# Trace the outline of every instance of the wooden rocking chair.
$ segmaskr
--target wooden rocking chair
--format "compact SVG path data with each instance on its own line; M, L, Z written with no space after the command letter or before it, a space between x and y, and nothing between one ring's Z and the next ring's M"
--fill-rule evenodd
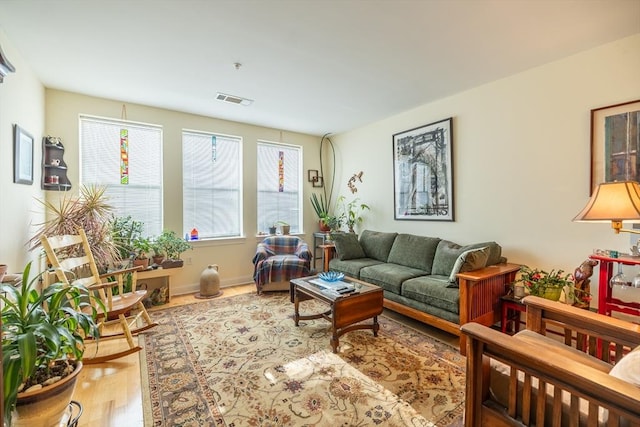
M142 301L146 296L147 290L136 290L137 270L142 267L129 268L110 272L100 275L93 256L84 230L78 229L78 235L42 236L41 241L46 253L49 263L54 270L58 280L65 284L76 283L83 285L93 292L94 296L102 300L106 311L100 309L94 300L92 305L98 309L98 325L100 329L100 340L125 337L128 345L128 349L110 354L92 357L85 357L82 361L86 364L95 364L122 357L140 351L141 347L134 344L133 335L157 326L151 319L146 310ZM127 274L132 274L132 290L124 293L124 279ZM118 328L116 333L105 333L105 326L113 326ZM138 319L143 319L143 326L138 326ZM114 277L116 281L106 282L110 277ZM119 291L114 296L114 287ZM137 315L131 316L133 311L137 311Z

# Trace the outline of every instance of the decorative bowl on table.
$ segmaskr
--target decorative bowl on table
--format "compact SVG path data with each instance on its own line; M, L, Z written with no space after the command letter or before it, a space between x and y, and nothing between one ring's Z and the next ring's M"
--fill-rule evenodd
M334 271L327 271L329 272L325 272L319 273L319 278L327 282L334 282L342 280L344 278L344 274L340 272Z

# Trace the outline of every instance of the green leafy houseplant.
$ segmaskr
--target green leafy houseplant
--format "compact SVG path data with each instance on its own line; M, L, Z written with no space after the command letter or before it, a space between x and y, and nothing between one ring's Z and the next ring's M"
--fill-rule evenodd
M131 258L135 250L134 243L136 240L142 236L143 227L143 223L135 220L130 216L124 217L115 217L110 221L110 225L112 233L112 237L118 251L119 256L123 261Z
M329 216L329 208L327 203L323 195L318 196L318 195L314 193L311 196L310 200L315 213L319 219L320 229L322 231L329 231L331 228L328 223Z
M163 268L167 268L176 264L174 261L180 260L180 255L187 250L192 248L191 244L186 241L181 237L178 236L174 231L164 230L155 240L156 244L168 258L163 263Z
M353 233L355 225L363 221L362 216L365 210L369 210L370 209L368 205L360 202L358 198L346 203L346 199L344 196L340 196L337 201L338 209L340 214L348 228L348 231Z
M95 321L97 310L91 306L89 292L86 287L79 285L66 286L62 283L52 284L40 292L35 288L40 274L30 281L31 262L24 269L21 286L17 288L7 284L0 286L0 298L4 304L1 312L2 320L3 385L4 397L4 412L6 425L11 425L12 412L15 408L19 393L51 377L60 375L60 365L67 376L73 371L69 366L75 367L82 359L85 350L84 341L86 337L99 338L99 331Z
M549 272L538 269L532 269L525 265L520 268L520 278L514 283L521 283L525 286L525 290L528 294L543 297L550 299L558 300L563 289L568 286L569 290L573 289L574 282L573 275L568 273L567 274L562 270L552 270Z
M136 252L136 259L148 259L149 255L151 251L151 239L144 237L137 237L132 243L133 247Z

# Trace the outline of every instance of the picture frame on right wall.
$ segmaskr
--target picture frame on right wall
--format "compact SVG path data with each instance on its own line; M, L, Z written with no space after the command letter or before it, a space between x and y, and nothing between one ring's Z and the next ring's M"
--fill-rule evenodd
M452 117L443 120L398 133L393 135L394 189L394 219L403 220L454 221L453 150Z
M640 100L612 105L591 110L591 172L590 195L599 183L628 180L640 181Z

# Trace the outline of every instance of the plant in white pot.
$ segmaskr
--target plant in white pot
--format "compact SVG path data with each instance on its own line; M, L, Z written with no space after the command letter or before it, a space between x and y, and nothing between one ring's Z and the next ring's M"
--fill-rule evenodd
M61 283L52 284L41 291L36 290L39 276L30 280L31 262L24 269L21 285L17 288L7 284L0 286L0 298L3 303L1 314L2 321L3 380L5 425L34 427L56 425L69 405L77 376L82 366L82 359L85 349L84 338L98 339L99 333L95 320L97 312L90 302L90 294L86 287L79 285L67 286ZM33 404L45 405L34 409Z

